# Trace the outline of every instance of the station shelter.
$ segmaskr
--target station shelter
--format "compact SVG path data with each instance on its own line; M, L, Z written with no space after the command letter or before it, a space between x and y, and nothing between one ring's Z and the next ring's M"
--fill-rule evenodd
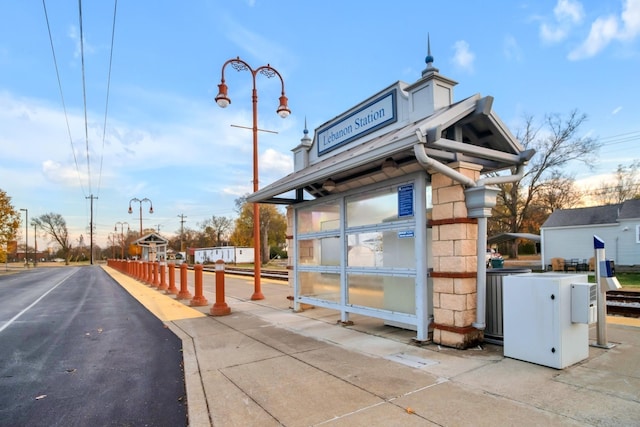
M157 262L165 262L167 259L167 252L168 240L155 233L150 233L134 241L134 244L139 246L141 249L141 261Z
M519 180L523 175L524 166L535 152L524 149L492 109L493 97L476 94L456 102L453 93L456 82L438 73L429 50L421 78L412 84L398 81L318 127L312 140L306 127L300 144L293 149L294 172L250 195L247 201L287 205L289 260L289 280L293 290L294 311L306 304L338 310L341 314L341 322L348 324L351 313L382 319L385 323L417 331L415 341L429 341L457 348L467 348L483 340L486 299L486 220L496 202L497 183Z

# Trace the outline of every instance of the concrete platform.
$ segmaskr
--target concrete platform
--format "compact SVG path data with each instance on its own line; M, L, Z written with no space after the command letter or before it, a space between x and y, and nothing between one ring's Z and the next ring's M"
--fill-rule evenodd
M214 274L204 273L204 293L209 306L193 308L139 282L108 267L104 267L108 273L161 319L182 339L190 426L423 426L434 425L457 426L548 425L603 426L640 426L640 320L608 317L608 341L616 345L610 349L590 347L588 359L562 370L558 370L504 357L501 346L489 344L474 349L457 350L432 344L418 346L411 342L416 333L384 325L381 320L352 315L353 326L341 326L338 312L318 307L294 314L286 297L291 293L288 285L267 280L261 281L265 300L251 301L254 279L226 275L226 301L231 308L231 315L215 317L209 315L215 296ZM189 272L190 288L193 293L193 273ZM589 335L595 340L596 329L592 327Z

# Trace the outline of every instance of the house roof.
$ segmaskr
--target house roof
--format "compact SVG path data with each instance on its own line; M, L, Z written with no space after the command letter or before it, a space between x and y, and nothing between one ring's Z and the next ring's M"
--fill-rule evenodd
M564 227L569 226L594 225L615 224L622 219L631 219L640 218L640 200L630 200L623 203L608 205L591 207L572 209L556 209L543 224L541 228Z
M526 152L492 109L492 97L482 97L477 94L436 111L426 118L371 138L362 138L361 142L340 153L317 162L290 174L249 196L246 200L253 202L288 204L300 202L303 190L316 199L331 194L322 186L329 177L336 184L336 191L341 192L425 169L416 159L414 148L417 144L422 144L427 155L444 163L463 161L482 165L482 173L507 169L525 162L532 154ZM387 158L392 158L398 166L391 174L382 170L381 165ZM462 134L459 142L448 138L455 126ZM293 190L297 192L295 199L283 198L282 195Z
M622 208L620 210L619 219L640 219L640 199L633 199L627 201L622 204Z

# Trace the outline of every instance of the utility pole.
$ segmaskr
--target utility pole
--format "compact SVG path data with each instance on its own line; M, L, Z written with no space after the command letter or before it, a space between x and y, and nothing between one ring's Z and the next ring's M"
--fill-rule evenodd
M156 226L157 228L157 232L160 233L160 230L161 224L157 224Z
M98 199L98 197L91 194L91 195L86 197L86 199L90 199L91 200L90 205L90 264L93 265L94 263L94 254L93 245L94 241L93 232L93 201L94 199Z
M184 222L186 222L185 218L187 217L186 215L182 214L178 215L177 216L182 219L181 220L180 223L181 223L180 242L180 251L183 252L184 252L183 236L184 226Z

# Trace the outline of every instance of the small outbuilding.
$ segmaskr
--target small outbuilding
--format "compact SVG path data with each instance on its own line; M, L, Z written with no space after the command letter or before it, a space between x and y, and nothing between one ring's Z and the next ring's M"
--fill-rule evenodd
M164 262L167 258L167 252L168 240L155 233L150 233L134 241L134 244L142 248L141 260L153 262L157 261Z
M223 261L227 264L252 263L254 262L254 249L249 247L223 246L218 247L200 248L193 248L193 263L200 264L214 263L219 260Z
M579 264L588 264L590 258L594 257L593 236L598 236L605 242L606 258L614 260L615 266L629 266L640 265L640 199L635 199L616 204L572 209L558 209L553 212L541 227L541 239L542 267L554 269L552 259L577 260Z

